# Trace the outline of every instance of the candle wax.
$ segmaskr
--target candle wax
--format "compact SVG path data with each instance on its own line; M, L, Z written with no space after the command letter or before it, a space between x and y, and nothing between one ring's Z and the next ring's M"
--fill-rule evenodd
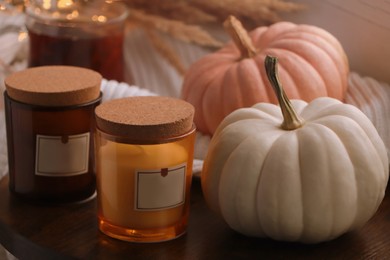
M158 181L168 177L173 174L180 174L174 171L166 173L162 170L156 176L156 170L173 168L185 165L186 167L182 184L180 184L180 176L172 176L178 185L182 185L182 187L170 187L178 192L183 191L183 198L188 197L191 183L191 165L187 165L189 155L187 151L179 142L149 145L137 145L118 143L106 140L104 145L101 146L98 151L98 166L97 170L99 202L99 216L113 225L134 229L141 229L158 228L171 226L180 221L183 215L187 214L184 201L175 206L160 209L156 208L143 210L137 209L137 204L140 200L136 194L142 194L147 195L146 202L159 205L160 201L165 195L161 193L169 192L162 189L157 189L152 185L149 190L147 186L142 186L143 192L140 191L139 183L148 177L148 171L154 171L154 175L150 176ZM143 179L136 176L139 171L145 172ZM160 184L155 184L160 188Z

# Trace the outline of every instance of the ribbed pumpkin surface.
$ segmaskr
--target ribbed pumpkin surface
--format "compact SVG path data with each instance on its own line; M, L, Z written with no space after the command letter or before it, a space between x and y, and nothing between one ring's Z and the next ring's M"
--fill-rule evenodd
M288 22L280 22L267 27L260 27L249 33L257 52L253 57L243 57L236 45L232 42L216 52L205 56L196 62L190 67L185 76L182 89L182 98L194 105L196 110L194 121L200 131L209 134L213 134L216 128L225 116L238 108L251 106L256 103L261 102L277 103L277 101L268 82L264 68L264 59L267 54L278 57L279 61L279 71L280 79L289 98L294 99L301 99L308 102L319 96L327 96L343 100L346 94L349 69L347 57L339 41L328 32L318 27L307 25L298 25Z

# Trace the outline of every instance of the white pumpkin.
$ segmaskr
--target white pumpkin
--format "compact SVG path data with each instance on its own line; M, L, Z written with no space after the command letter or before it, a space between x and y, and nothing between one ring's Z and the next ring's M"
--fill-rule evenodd
M315 243L333 239L366 223L375 213L383 199L389 175L389 164L385 146L372 123L362 112L355 107L327 97L316 99L309 104L300 100L288 100L276 77L276 58L266 57L266 66L270 79L278 94L280 106L266 103L259 103L250 108L241 108L232 113L223 120L213 137L205 160L201 178L203 193L208 206L222 216L231 228L247 236L268 237L276 240Z

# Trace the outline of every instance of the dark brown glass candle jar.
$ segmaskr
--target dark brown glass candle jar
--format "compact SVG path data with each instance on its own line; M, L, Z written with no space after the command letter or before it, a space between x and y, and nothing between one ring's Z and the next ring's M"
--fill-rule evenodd
M100 74L88 69L66 66L46 66L28 69L8 76L5 81L6 89L4 94L5 102L9 173L10 178L9 185L11 192L19 197L40 202L58 203L79 201L88 198L94 194L96 183L95 179L93 134L95 126L94 115L94 110L101 100L100 86L102 78Z

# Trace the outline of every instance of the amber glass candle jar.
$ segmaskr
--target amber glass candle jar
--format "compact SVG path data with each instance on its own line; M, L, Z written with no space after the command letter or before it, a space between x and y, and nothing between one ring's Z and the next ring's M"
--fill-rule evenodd
M10 178L9 187L12 193L22 198L39 202L59 203L79 201L91 197L95 192L96 182L94 164L94 154L93 135L95 126L94 115L94 110L101 100L100 86L102 78L100 74L88 69L66 66L43 66L29 69L12 74L5 79L6 90L4 94L6 119L9 173Z
M185 233L188 221L190 192L195 134L195 128L193 124L194 107L183 100L165 97L133 97L114 100L98 106L95 111L97 124L96 139L97 185L99 227L102 232L112 237L127 241L140 242L155 242L173 239Z

